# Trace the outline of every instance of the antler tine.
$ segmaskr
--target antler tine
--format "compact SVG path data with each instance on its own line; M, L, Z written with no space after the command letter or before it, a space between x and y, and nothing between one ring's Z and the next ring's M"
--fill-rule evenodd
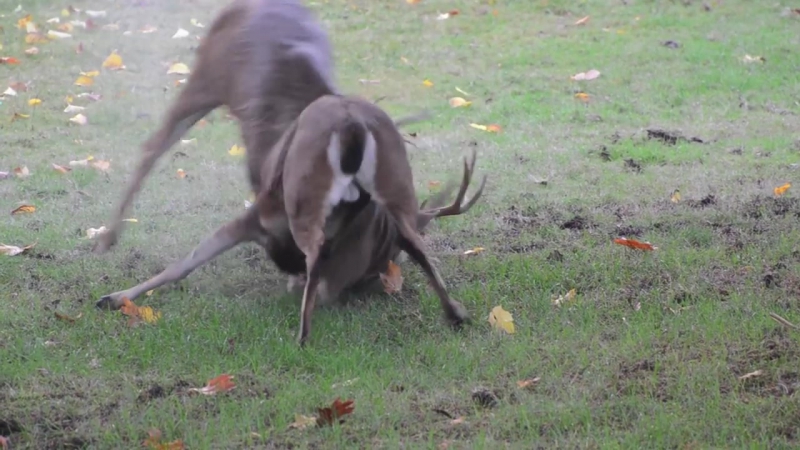
M426 214L430 214L433 218L463 214L475 203L482 193L486 180L486 176L484 176L480 187L477 193L468 201L466 205L463 204L465 195L470 183L476 160L476 151L473 149L471 162L465 156L464 161L464 172L458 193L453 203L447 206L425 211Z

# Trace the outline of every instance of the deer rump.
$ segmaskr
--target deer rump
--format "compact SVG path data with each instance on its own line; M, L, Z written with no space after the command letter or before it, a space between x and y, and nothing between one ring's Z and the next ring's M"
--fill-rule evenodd
M147 291L184 278L197 268L242 242L254 241L263 246L280 270L293 274L307 273L308 277L303 299L300 342L304 342L310 329L310 314L314 307L313 295L308 309L306 303L310 279L316 279L314 293L318 291L324 300L336 298L343 289L353 286L384 270L389 261L405 251L422 267L434 287L450 322L458 325L468 317L462 305L449 298L438 274L427 259L418 232L436 217L462 214L472 207L482 193L486 180L485 175L479 188L469 201L463 202L475 165L474 152L471 164L465 161L463 178L456 200L450 206L419 210L403 139L392 120L377 106L356 97L324 96L311 104L285 132L265 161L261 172L262 188L254 205L240 216L224 225L202 241L191 253L156 276L132 288L106 295L96 303L98 307L120 309L125 297L132 300ZM446 189L433 201L440 202L447 193Z

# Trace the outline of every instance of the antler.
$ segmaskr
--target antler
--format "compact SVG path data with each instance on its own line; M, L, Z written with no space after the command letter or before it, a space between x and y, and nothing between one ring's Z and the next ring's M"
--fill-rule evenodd
M464 173L458 193L453 203L447 206L423 209L427 203L427 200L420 205L420 210L417 216L417 229L421 231L431 220L439 217L459 215L465 213L475 204L482 194L487 178L486 174L483 177L481 183L476 193L466 202L464 202L465 195L470 183L476 161L476 151L473 149L471 161L464 160ZM436 196L435 200L441 200L443 193L449 193L453 188L446 188L443 192ZM438 201L433 202L438 204Z

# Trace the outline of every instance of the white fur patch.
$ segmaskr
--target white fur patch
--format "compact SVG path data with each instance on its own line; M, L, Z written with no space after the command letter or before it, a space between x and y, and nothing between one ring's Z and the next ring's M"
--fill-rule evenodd
M358 190L353 184L354 176L344 174L341 169L341 160L342 154L341 141L337 132L332 132L329 144L327 148L327 153L328 161L333 173L333 177L330 189L326 197L325 210L326 217L329 215L331 210L342 201L355 201L358 197Z
M376 196L375 187L375 178L377 167L377 145L373 135L368 129L366 135L365 146L361 165L355 176L361 186L374 197Z

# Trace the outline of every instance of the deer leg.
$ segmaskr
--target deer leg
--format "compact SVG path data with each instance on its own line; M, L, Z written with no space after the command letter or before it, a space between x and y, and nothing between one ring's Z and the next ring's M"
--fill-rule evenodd
M107 232L102 234L95 243L93 250L97 255L105 253L116 243L124 225L123 218L126 212L142 185L143 181L151 171L156 161L165 153L198 121L222 103L218 97L200 78L190 79L188 83L168 112L160 128L146 140L142 147L141 158L123 193L122 199L111 219Z
M174 263L157 275L142 283L126 290L113 293L102 297L96 304L97 308L116 310L122 306L123 298L133 300L143 293L168 283L181 280L188 276L192 271L207 263L222 253L232 248L240 243L251 239L254 231L255 216L252 212L248 213L222 226L211 235L207 237L188 255L182 260Z
M424 271L440 301L445 317L452 326L457 328L469 320L469 316L466 310L462 304L452 299L445 288L445 284L437 270L430 261L426 253L424 244L413 226L414 218L399 217L395 215L399 229L398 244Z

